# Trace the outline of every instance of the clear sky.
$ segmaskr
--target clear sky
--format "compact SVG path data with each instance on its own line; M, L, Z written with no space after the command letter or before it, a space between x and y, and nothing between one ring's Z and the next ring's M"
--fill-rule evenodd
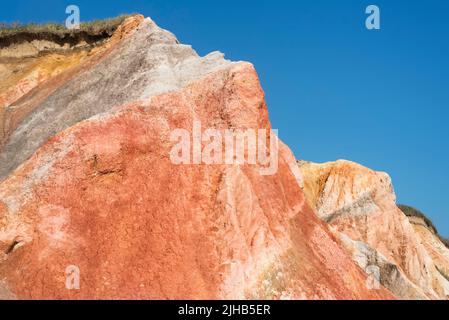
M23 1L2 1L0 8L0 21L41 22L51 21L64 22L66 5L75 4L80 7L82 21L111 17L119 14L138 12L151 17L161 26L175 33L181 42L192 44L201 56L217 49L224 52L229 59L250 61L256 66L266 93L272 122L282 138L292 149L298 158L318 162L346 159L355 161L374 169L388 172L392 177L399 202L417 207L431 218L444 236L449 236L449 82L449 0L423 0L415 1L393 0L310 0L294 1L232 0L222 1L200 0L138 0L90 1L84 0L62 1L55 0ZM379 5L381 12L381 31L370 31L365 28L365 8L371 4Z

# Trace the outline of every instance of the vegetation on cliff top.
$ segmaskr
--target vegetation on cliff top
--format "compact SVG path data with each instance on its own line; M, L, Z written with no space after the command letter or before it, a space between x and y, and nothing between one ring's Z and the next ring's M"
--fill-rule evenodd
M416 217L420 218L425 222L426 226L432 230L435 234L439 234L438 233L437 229L431 220L423 213L417 209L409 206L403 205L398 205L398 206L405 215L409 217Z
M422 219L428 228L432 230L439 238L445 245L448 249L449 247L449 239L447 239L443 237L439 234L437 229L436 227L430 219L423 213L417 209L409 206L403 205L398 205L398 206L404 214L408 217L417 217Z
M37 35L42 34L51 34L61 36L61 37L66 35L84 32L93 35L97 35L105 32L109 34L115 31L120 24L131 15L120 15L120 16L113 18L102 20L98 20L81 23L79 29L75 30L67 29L64 24L58 23L34 24L36 23L22 24L17 22L11 23L0 23L0 39L13 36L20 34L33 34Z

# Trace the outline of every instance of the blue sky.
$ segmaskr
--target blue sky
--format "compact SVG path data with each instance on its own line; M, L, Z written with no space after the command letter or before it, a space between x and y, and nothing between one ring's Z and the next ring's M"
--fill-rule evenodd
M402 0L351 0L339 1L331 0L275 1L251 0L243 1L177 0L59 1L55 0L1 2L0 21L40 22L65 20L65 7L71 3L80 6L82 21L110 17L123 13L139 12L151 17L161 26L175 33L182 42L191 44L202 55L220 49L229 59L250 61L256 66L266 93L272 122L282 138L300 159L322 162L343 159L353 160L374 169L388 172L392 177L399 202L417 207L433 220L443 235L449 236L449 127L447 123L449 113L449 0L406 1ZM381 8L381 31L370 31L365 28L365 8L372 3Z

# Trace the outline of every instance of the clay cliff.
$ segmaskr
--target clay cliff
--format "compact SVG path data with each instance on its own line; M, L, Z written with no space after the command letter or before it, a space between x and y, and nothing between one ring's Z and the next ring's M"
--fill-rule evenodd
M389 177L350 163L320 165L298 164L288 147L272 135L264 137L269 147L258 144L257 152L276 156L276 168L271 174L264 174L266 162L195 161L195 151L209 149L207 138L195 141L196 135L209 132L272 132L263 90L251 63L227 61L219 51L201 57L188 45L181 44L171 32L159 28L151 19L134 14L106 32L54 37L47 34L28 34L0 39L0 299L347 299L444 298L447 293L447 251L425 230L418 230L396 206ZM187 135L194 162L178 163L173 161L174 133L180 130ZM380 268L380 283L373 282L372 266ZM79 283L75 286L67 286L74 270Z
M218 130L271 129L262 89L253 66L249 63L226 61L218 51L201 58L190 46L180 44L174 35L141 16L127 18L111 37L85 49L62 52L52 50L31 57L32 62L22 66L23 56L17 53L2 64L2 69L11 69L10 64L21 65L20 73L4 74L2 81L2 123L3 141L0 154L0 244L1 252L0 277L2 298L84 299L127 298L162 299L282 298L301 299L371 299L394 298L384 287L374 291L365 286L366 277L323 222L319 220L305 200L295 159L288 148L274 137L279 146L278 171L272 175L261 175L261 165L229 165L221 164L176 165L170 160L171 132L179 128L191 131L195 123ZM67 290L65 272L71 265L79 269L80 284L77 290Z
M449 297L447 272L448 262L447 258L448 250L427 225L415 221L412 217L408 218L396 205L396 199L391 180L386 173L374 171L349 161L339 161L331 163L317 164L300 161L299 165L303 176L303 187L307 200L320 218L328 224L350 253L359 266L368 271L376 268L379 272L379 281L397 297L403 299L445 299Z
M439 274L449 282L449 244L446 239L442 238L439 234L437 229L429 219L424 214L409 206L399 205L399 208L406 214L416 233L421 243L426 249L428 253L431 257ZM444 281L445 285L445 289L446 295L448 295L449 289L448 282Z

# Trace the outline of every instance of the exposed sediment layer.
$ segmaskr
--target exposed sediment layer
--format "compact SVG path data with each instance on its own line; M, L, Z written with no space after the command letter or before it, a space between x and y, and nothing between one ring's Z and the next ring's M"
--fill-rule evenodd
M130 102L148 98L156 94L178 90L191 81L230 64L218 53L213 53L201 59L190 46L180 44L172 34L160 28L150 20L146 19L136 28L135 32L118 45L111 53L95 65L79 73L76 77L61 85L35 107L25 109L32 110L12 133L0 153L0 180L6 176L21 163L27 159L42 143L55 134L81 121L100 113L106 112L115 106L123 105Z

